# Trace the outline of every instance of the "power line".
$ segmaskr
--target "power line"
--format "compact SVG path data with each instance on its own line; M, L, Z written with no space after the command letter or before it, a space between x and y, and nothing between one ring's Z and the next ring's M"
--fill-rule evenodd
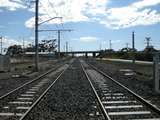
M53 18L48 12L48 11L44 6L41 1L40 3L46 13L50 19ZM58 25L56 23L56 27L58 30Z
M40 25L44 23L52 20L58 18L62 19L62 17L55 17L51 18L40 23L37 25Z
M52 2L49 1L51 0L48 0L49 5L51 6L53 11L55 12L56 16L58 16L62 15L62 11L61 10L59 15L55 8ZM62 20L64 19L61 19L61 23L62 29L66 29L64 27L63 21ZM48 14L48 11L44 8L45 12L46 10ZM58 28L57 24L56 23L56 28ZM51 17L49 14L48 15ZM42 4L42 3L41 2L41 4ZM42 6L43 8L43 5Z
M48 0L49 5L52 7L56 15L58 16L57 10L56 12L54 5L49 1L51 0Z

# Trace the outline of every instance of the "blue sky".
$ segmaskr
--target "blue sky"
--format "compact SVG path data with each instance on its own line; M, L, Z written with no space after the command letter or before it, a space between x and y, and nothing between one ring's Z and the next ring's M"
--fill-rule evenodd
M70 49L75 50L100 50L100 44L102 49L109 48L109 40L111 40L113 49L118 50L126 46L127 42L131 47L131 37L132 31L135 31L136 49L140 50L144 49L145 45L145 37L151 37L152 40L151 43L155 48L160 49L160 39L159 35L160 25L160 0L60 0L56 1L52 0L40 0L40 22L56 16L63 17L63 20L57 19L53 20L39 27L39 29L72 29L75 31L69 32L65 32L61 33L61 50L64 50L65 41L69 42ZM17 44L22 44L22 40L24 38L25 44L34 43L34 4L29 2L29 0L0 0L0 35L4 37L3 40L3 46L6 47L10 45ZM57 38L57 32L47 32L45 33L39 33L39 40L48 39Z

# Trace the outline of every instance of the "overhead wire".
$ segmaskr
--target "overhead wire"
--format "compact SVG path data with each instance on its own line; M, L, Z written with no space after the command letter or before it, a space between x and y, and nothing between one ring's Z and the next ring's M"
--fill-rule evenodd
M41 2L39 2L41 6L47 15L50 19L53 18L49 13L49 12Z
M65 34L64 32L62 35L64 40L66 41L62 43L64 43L64 46L66 42L69 42L69 38L68 33ZM64 29L65 29L63 20L62 18L60 22L62 23L60 23L63 30ZM69 8L67 3L71 3L69 2L67 2L64 7L65 7L64 10L66 7L68 9ZM59 11L62 16L63 14L62 15L63 11L63 10L64 9L59 9L61 10Z
M50 0L48 0L49 5L52 7L52 11L53 9L56 15L57 16L58 16L58 12L56 11L54 6L53 3L50 2Z
M46 8L40 0L40 3L39 1L40 5L46 13L46 15L50 18L52 18L52 14L51 16L49 12L47 8L46 10ZM49 1L51 0L48 0L48 3L52 9L51 9L56 15L57 17L59 15L54 6L52 2ZM64 28L64 27L62 19L61 18L61 23L60 23L62 27L63 30ZM60 14L61 16L62 14L62 9L59 10ZM55 24L57 29L59 29L58 25L56 24ZM40 20L42 20L41 17ZM28 0L28 1L29 1L30 0ZM48 7L49 7L49 6L48 5ZM50 26L49 25L49 27L50 27Z
M51 1L49 0L48 1L50 5L53 9L57 16L64 17L62 15L62 9L59 10L60 13L58 15L58 12L56 11L54 6L53 3L49 2ZM62 29L65 29L63 25L63 21L62 23L63 18L62 18L60 22L62 22L60 24L62 25ZM64 34L61 33L62 38L64 39Z
M43 9L46 13L49 18L53 18L49 13L47 9L46 9L42 3L41 1L40 4ZM48 28L52 29L51 26L47 25L47 27L50 27ZM50 36L51 32L49 32L49 36L48 37ZM58 28L58 26L56 25L57 30ZM53 32L52 33L53 35Z
M61 16L58 16L58 13L55 9L54 5L51 3L53 2L51 2L48 0L47 0L48 2L48 3L52 9L52 10L58 18L59 17ZM58 25L55 23L57 30L59 29ZM57 34L58 34L58 32L54 32ZM57 43L58 45L58 40ZM57 39L57 38L56 37L56 39Z
M56 15L57 16L51 16L48 12L46 8L45 8L41 2L40 2L45 11L50 18L57 17L58 15L50 1L48 0L49 5L51 6L52 10L54 10L54 11ZM56 24L55 24L57 29L58 29L58 25ZM49 6L48 5L48 7L49 7Z

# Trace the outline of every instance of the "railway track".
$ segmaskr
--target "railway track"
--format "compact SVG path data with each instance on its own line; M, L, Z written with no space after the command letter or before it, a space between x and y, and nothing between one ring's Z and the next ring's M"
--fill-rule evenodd
M55 111L53 110L51 114L54 114L59 117L63 115L57 113L57 111L62 110L63 114L68 116L63 116L63 120L64 119L74 118L67 115L68 112L75 112L73 115L77 114L77 116L82 116L89 120L104 120L102 119L111 120L160 120L160 110L148 102L126 87L116 81L112 78L96 68L92 65L87 64L85 61L81 60L80 59L81 69L78 61L74 62L73 58L69 63L56 68L49 71L43 75L36 79L16 89L0 98L0 120L30 120L30 117L37 120L39 119L39 113L43 113L43 111L39 111L34 108L42 108L39 106L47 106L49 105L55 109ZM49 96L48 97L49 101L55 101L52 103L47 103L43 104L44 100L46 101L48 99L43 99L47 92ZM86 98L90 101L86 105L82 105ZM71 94L70 98L64 98L70 94ZM52 87L52 93L49 93L48 92ZM81 113L78 112L79 106ZM81 117L80 118L76 118L77 120L82 119ZM66 108L63 112L62 108ZM82 84L77 86L77 83ZM56 108L57 104L60 107ZM86 112L82 109L87 109ZM70 66L73 62L75 63ZM83 78L78 78L81 76ZM83 91L83 93L78 93ZM90 93L85 93L88 91ZM66 99L67 101L63 101ZM47 107L44 109L48 109ZM89 82L85 81L88 80ZM93 96L92 91L94 94Z
M70 61L68 64L66 63L50 70L44 74L33 80L25 84L10 92L0 97L0 120L23 120L28 114L36 105L43 97L47 92L54 84L58 79L60 77L73 61L74 60L70 60Z
M101 71L94 66L86 63L85 61L81 60L81 64L86 75L95 94L99 104L101 110L106 120L160 120L160 110L155 106L151 104L144 99L140 96L135 93L129 89Z
M50 120L50 119L59 120L104 120L103 116L99 110L97 105L96 102L95 96L91 88L88 80L87 80L82 68L78 59L76 59L68 68L58 80L52 89L48 92L47 93L43 99L41 99L41 102L34 107L28 116L23 120L28 120L32 119L37 120L41 119L41 120L45 119ZM95 113L98 116L94 116Z

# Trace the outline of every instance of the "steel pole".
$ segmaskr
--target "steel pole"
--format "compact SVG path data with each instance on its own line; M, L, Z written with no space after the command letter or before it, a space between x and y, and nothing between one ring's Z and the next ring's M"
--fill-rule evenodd
M58 30L58 58L60 58L60 30Z
M39 60L38 49L38 23L39 19L38 19L39 5L39 0L36 0L35 13L35 71L38 71L39 67L38 64Z
M1 56L2 54L2 36L0 37L1 41Z
M68 52L68 42L66 42L66 52Z
M133 59L132 57L132 62L135 63L135 35L133 30L132 35L132 51L133 57L132 55Z

